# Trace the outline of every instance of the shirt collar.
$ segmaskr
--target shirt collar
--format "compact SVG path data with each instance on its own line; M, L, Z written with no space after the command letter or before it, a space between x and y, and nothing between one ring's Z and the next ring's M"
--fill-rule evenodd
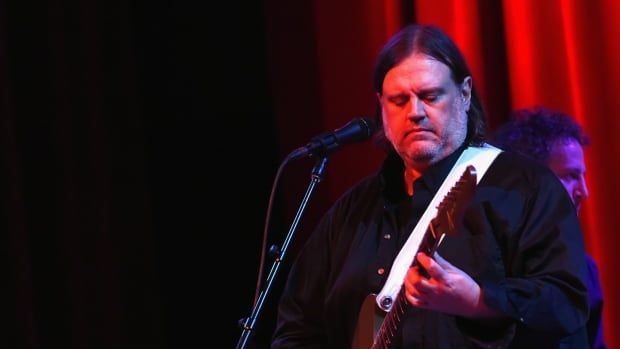
M404 164L402 160L395 151L391 151L386 158L381 169L381 177L384 188L384 197L387 204L394 204L407 197L403 178L404 168ZM434 194L439 188L462 153L468 146L463 145L450 155L428 168L421 177L414 182L414 193L417 188L424 189Z

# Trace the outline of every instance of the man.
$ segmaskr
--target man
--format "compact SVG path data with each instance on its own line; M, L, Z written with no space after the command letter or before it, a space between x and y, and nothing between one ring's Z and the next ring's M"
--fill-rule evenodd
M573 118L566 114L544 107L514 110L509 122L499 128L495 137L496 144L506 150L510 150L531 158L538 162L547 166L555 173L569 194L578 213L582 203L588 196L588 191L585 179L585 167L583 147L589 144L589 139ZM602 322L603 298L597 267L592 257L588 255L586 260L588 267L588 290L590 313L587 323L587 329L590 347L596 349L606 349L603 333Z
M443 32L431 26L409 25L390 39L379 54L375 71L374 86L377 94L383 142L387 147L387 156L381 169L349 190L323 217L293 265L279 303L277 324L271 348L350 348L359 334L358 314L366 295L385 291L391 280L390 275L402 267L396 255L411 253L403 245L409 244L426 210L436 209L430 204L456 164L461 164L465 153L492 151L484 146L485 117L468 68L459 50ZM378 298L382 306L403 313L376 339L384 347L407 348L558 348L562 338L583 328L588 311L585 281L586 269L581 233L575 211L563 187L549 169L505 152L496 156L477 186L472 201L466 208L462 224L456 234L444 237L433 259L421 253L414 256L416 267L406 268L402 286L405 302L390 308L390 297ZM585 340L568 347L584 348Z

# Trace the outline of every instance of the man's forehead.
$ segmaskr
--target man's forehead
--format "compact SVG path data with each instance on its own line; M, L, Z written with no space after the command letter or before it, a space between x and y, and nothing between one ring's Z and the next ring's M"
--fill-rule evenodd
M563 139L553 142L550 148L549 157L548 161L550 165L560 166L569 169L585 171L584 154L582 145L575 139L570 138L568 139Z
M451 85L456 85L452 79L449 67L441 62L429 56L420 54L411 55L388 71L383 82L384 93L393 89L397 89L431 90L445 88Z

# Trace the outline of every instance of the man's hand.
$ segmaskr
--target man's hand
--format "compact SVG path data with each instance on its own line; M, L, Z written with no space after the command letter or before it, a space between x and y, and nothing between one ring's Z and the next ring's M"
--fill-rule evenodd
M430 278L424 277L416 266L408 270L404 283L406 298L411 305L418 307L470 318L490 317L490 311L482 301L481 289L477 283L468 275L445 260L435 252L434 260L423 253L418 253L416 257L420 265L426 270Z

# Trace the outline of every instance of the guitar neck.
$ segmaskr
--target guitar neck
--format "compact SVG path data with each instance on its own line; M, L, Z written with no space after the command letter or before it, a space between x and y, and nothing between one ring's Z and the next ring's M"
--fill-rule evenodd
M409 305L406 299L404 285L400 289L389 311L386 315L376 335L376 337L371 349L386 349L391 348L395 337L400 327L400 323L406 310ZM435 227L432 221L428 229L425 234L419 247L418 251L426 254L432 257L443 237L443 234L437 234ZM412 267L417 266L423 276L429 277L427 272L417 262L415 257L411 265Z
M415 253L422 252L432 258L446 234L451 235L457 233L462 223L465 211L468 204L472 199L475 191L477 174L474 166L469 164L461 176L439 204L437 208L437 213L428 226ZM383 309L389 309L374 338L371 348L376 349L387 349L393 347L394 340L399 330L401 321L409 304L406 299L404 285L401 286L398 293L393 301L390 297L384 297L380 301ZM417 268L422 276L429 277L427 271L419 265L415 256L409 266ZM370 305L376 306L374 302Z
M399 328L400 328L400 322L408 306L405 296L404 286L402 286L390 310L386 315L379 329L376 334L375 339L372 345L371 349L388 349L393 347L393 343Z

